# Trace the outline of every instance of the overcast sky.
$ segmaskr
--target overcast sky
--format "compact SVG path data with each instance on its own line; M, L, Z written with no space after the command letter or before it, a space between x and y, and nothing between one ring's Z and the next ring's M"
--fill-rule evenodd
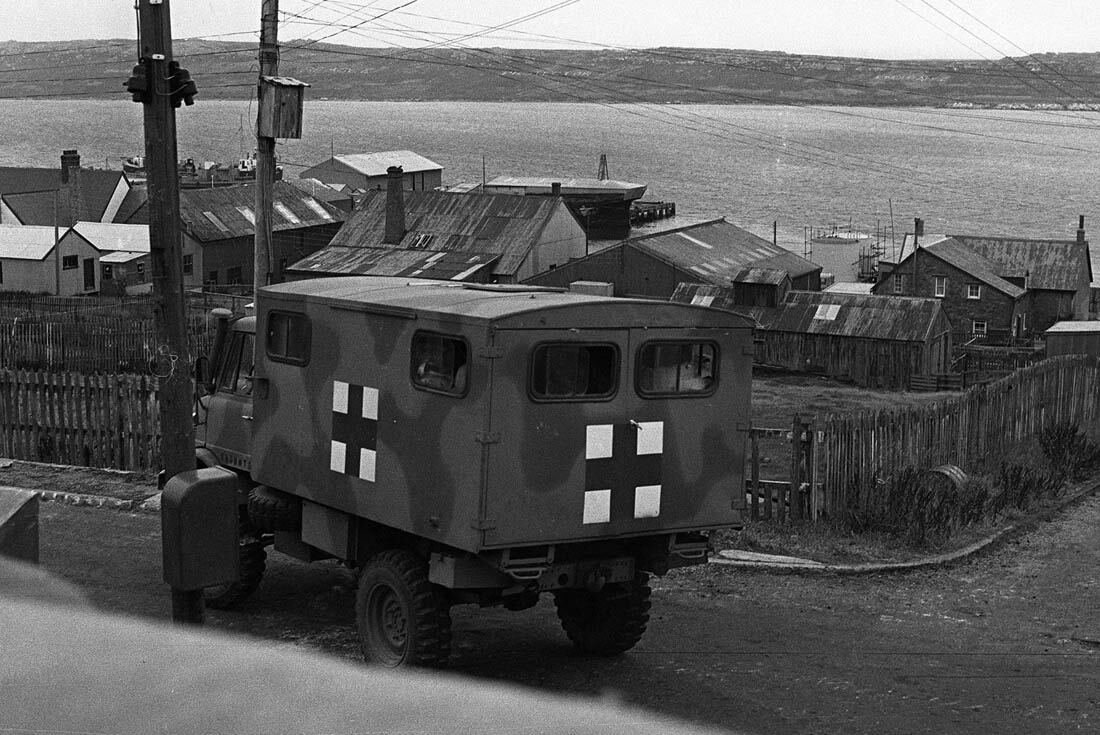
M737 48L880 58L987 58L1050 51L1100 51L1100 15L1094 0L652 0L281 0L280 40L311 38L362 46L421 46L452 41L471 46L544 47L631 47L678 46ZM0 40L40 40L134 38L136 32L134 0L0 0ZM260 0L171 0L173 36L255 40L259 26ZM335 36L341 25L355 28ZM487 32L486 26L510 26Z

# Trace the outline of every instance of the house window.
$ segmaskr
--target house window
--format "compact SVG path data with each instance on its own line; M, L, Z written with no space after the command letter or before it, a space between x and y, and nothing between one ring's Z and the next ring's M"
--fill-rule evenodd
M106 281L107 280L113 280L113 270L112 265L108 264L102 264L102 279Z
M946 293L946 277L938 276L934 276L934 297L945 297Z
M709 393L713 390L716 373L716 346L711 343L681 342L651 342L643 345L638 353L636 383L640 395L700 394Z
M193 255L188 254L183 256L183 273L190 276L193 272Z
M3 264L1 260L0 263L0 283L3 283Z
M468 348L466 342L461 338L426 332L417 332L413 337L411 348L410 374L412 382L417 388L457 395L464 395L467 387L468 365Z
M218 270L212 270L208 272L206 283L215 285L218 284Z
M228 268L227 273L227 284L238 284L242 283L242 268L239 266Z
M266 348L267 355L273 360L298 365L305 365L309 360L311 344L311 328L309 320L304 314L288 312L272 311L268 317Z
M613 344L593 343L548 343L537 346L531 356L531 362L529 392L537 400L589 400L597 398L609 398L616 392L619 368L619 351Z
M984 336L987 335L987 323L984 321L972 321L972 331L974 335Z
M980 293L981 289L980 284L967 284L967 299L980 299Z
M62 266L64 270L74 269L78 268L79 262L77 255L67 255L62 257Z
M901 274L896 274L893 278L893 289L895 294L899 294L903 293L904 287L904 276Z
M136 271L137 277L139 281L144 281L144 264L139 261L136 265Z

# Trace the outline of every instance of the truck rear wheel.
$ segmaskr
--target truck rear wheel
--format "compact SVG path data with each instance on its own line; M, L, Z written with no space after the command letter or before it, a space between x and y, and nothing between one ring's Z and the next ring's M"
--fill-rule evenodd
M360 574L356 604L356 613L361 649L367 661L389 667L406 666L437 666L445 663L450 654L451 624L449 605L443 589L429 582L427 564L407 550L388 550L375 555L366 564Z
M240 575L239 580L203 589L204 604L213 609L227 609L237 606L254 593L259 586L266 568L266 553L262 541L251 535L241 535L239 546Z
M633 581L609 584L598 592L583 590L562 590L555 593L555 602L559 619L568 637L579 650L589 654L608 656L620 654L636 645L646 630L649 618L651 588L648 584L648 574L638 572Z

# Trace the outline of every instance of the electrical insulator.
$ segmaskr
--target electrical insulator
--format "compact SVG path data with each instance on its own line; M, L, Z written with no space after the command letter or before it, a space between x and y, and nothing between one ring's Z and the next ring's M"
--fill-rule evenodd
M177 61L170 61L169 68L170 97L173 107L179 107L182 102L188 106L193 105L195 96L198 91L195 83L186 69L181 68Z
M124 86L131 94L133 102L145 103L149 102L151 98L146 70L144 64L138 64L133 67L132 74Z

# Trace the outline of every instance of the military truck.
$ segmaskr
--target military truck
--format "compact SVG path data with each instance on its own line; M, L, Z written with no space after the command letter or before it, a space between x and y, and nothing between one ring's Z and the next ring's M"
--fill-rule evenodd
M232 321L211 360L207 390L197 409L197 464L233 471L234 563L221 583L204 590L208 606L235 605L257 589L265 567L265 546L304 560L336 559L358 570L356 615L363 656L384 666L443 664L450 653L450 606L467 603L520 610L535 605L542 593L552 594L566 636L582 651L605 656L625 652L638 642L649 622L649 575L707 561L708 531L739 524L744 506L744 433L749 426L752 328L740 315L698 306L578 294L552 289L397 278L353 277L304 280L259 289L254 314ZM183 535L164 543L212 547L227 542L205 500ZM174 478L175 484L200 483L198 471ZM165 548L166 558L187 550Z

